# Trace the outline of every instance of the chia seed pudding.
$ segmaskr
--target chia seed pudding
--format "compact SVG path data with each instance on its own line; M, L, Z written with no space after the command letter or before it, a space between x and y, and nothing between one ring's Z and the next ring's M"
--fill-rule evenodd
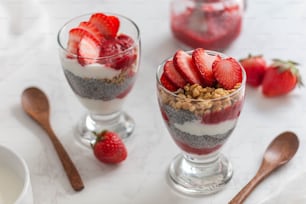
M91 15L84 15L69 22L69 33L61 34L66 44L64 42L60 54L61 61L65 76L73 91L81 102L92 114L105 115L120 111L124 99L133 87L138 69L140 44L137 38L137 34L138 30L133 27L127 27L131 22L123 17L109 14L99 13L95 13Z
M68 70L65 70L64 72L67 79L72 89L75 93L76 94L81 97L91 99L108 101L114 99L122 93L123 93L131 86L132 86L135 80L135 76L129 77L130 76L125 76L125 73L124 73L118 77L113 79L113 80L106 79L86 78L81 77L74 74Z
M159 94L159 102L162 114L167 127L176 144L188 153L201 155L210 153L220 148L226 141L234 129L242 107L243 95L233 93L240 87L239 83L233 90L227 90L220 88L204 88L196 84L191 86L188 84L183 88L173 93L160 87L158 88ZM193 94L198 90L205 95L211 95L207 98L204 97L196 100ZM215 99L218 94L219 99Z
M132 88L136 79L137 67L137 60L127 68L116 70L112 68L103 66L102 64L93 64L85 66L81 66L76 59L66 58L62 60L63 64L64 73L69 84L74 92L78 97L81 103L87 107L92 113L99 114L107 114L118 111L122 106L123 100Z

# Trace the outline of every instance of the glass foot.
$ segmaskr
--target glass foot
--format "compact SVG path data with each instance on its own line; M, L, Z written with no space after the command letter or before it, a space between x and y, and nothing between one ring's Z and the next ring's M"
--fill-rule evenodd
M178 154L171 163L169 169L169 182L171 186L178 191L184 194L189 195L207 195L215 193L223 189L225 185L229 182L232 177L233 172L231 163L222 155L216 156L214 160L206 160L206 162L198 160L199 159L192 160L192 158L182 154Z
M133 119L127 114L124 112L117 112L119 113L114 113L110 115L100 115L88 114L83 117L77 127L77 133L76 135L78 140L83 144L88 147L90 147L90 146L95 139L94 131L95 132L99 133L105 130L113 131L115 132L124 140L130 137L133 132L135 127L135 123Z

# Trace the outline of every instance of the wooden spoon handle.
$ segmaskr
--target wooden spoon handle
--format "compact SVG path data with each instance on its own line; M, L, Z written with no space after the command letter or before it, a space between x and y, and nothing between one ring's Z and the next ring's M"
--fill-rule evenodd
M249 181L246 185L229 203L230 204L242 204L245 200L251 193L261 181L265 178L272 172L272 168L260 168L256 175Z
M43 127L46 131L48 133L49 137L52 142L55 149L61 162L68 177L71 185L75 191L79 191L83 189L84 187L84 185L80 175L78 171L75 166L70 157L59 140L53 131L50 125L43 125Z

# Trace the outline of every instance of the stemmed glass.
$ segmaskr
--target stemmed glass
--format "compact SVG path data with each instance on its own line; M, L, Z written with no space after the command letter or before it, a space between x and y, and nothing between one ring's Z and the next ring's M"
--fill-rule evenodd
M167 59L159 65L156 76L157 86L157 96L161 114L168 130L174 141L182 152L173 159L168 170L170 184L177 190L186 194L195 195L211 194L220 190L230 181L233 173L232 165L224 155L220 153L222 147L234 130L243 105L245 89L246 75L241 67L243 78L241 84L234 89L226 91L218 89L211 93L214 97L206 99L193 99L182 94L182 91L172 92L165 88L162 84L160 79L163 72L164 64L170 59ZM205 51L210 55L218 55L226 59L224 54L212 51ZM197 85L193 85L188 88L190 92L197 91L201 91Z
M134 84L138 70L140 55L140 34L139 29L135 22L128 18L118 14L108 13L103 13L106 15L118 17L120 24L118 35L122 33L124 37L128 36L132 39L133 43L128 44L128 47L121 51L115 53L111 52L112 47L105 49L113 54L96 58L83 57L69 52L67 46L69 39L69 31L79 26L80 22L88 21L93 14L88 14L77 17L69 21L59 30L57 38L59 49L60 60L64 73L69 84L75 95L87 110L86 115L82 118L77 126L77 139L86 145L89 145L95 137L94 132L100 132L106 129L112 131L116 132L124 139L128 138L133 132L135 124L134 120L126 113L122 109L123 104L127 96L131 90ZM127 59L134 60L122 68L115 68L107 66L111 62L121 62ZM81 58L93 63L85 65L79 63ZM116 43L114 47L118 45Z

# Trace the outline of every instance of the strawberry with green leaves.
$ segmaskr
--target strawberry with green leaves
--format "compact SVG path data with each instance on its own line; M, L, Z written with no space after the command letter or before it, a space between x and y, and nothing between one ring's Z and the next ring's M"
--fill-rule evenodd
M100 161L104 163L112 164L116 164L121 162L125 160L127 157L127 150L123 142L117 133L110 131L105 130L107 131L103 131L100 133L95 133L96 137L96 141L92 144L93 151L96 158Z
M283 95L287 94L293 90L297 85L299 86L303 85L301 77L299 71L297 67L298 63L288 60L290 61L285 61L278 59L274 59L272 64L267 68L262 84L262 92L265 96L270 97L274 97Z
M261 85L265 72L267 68L266 60L264 59L262 55L259 55L255 56L249 55L248 57L240 60L241 65L244 67L247 77L246 83L253 87L257 87Z

